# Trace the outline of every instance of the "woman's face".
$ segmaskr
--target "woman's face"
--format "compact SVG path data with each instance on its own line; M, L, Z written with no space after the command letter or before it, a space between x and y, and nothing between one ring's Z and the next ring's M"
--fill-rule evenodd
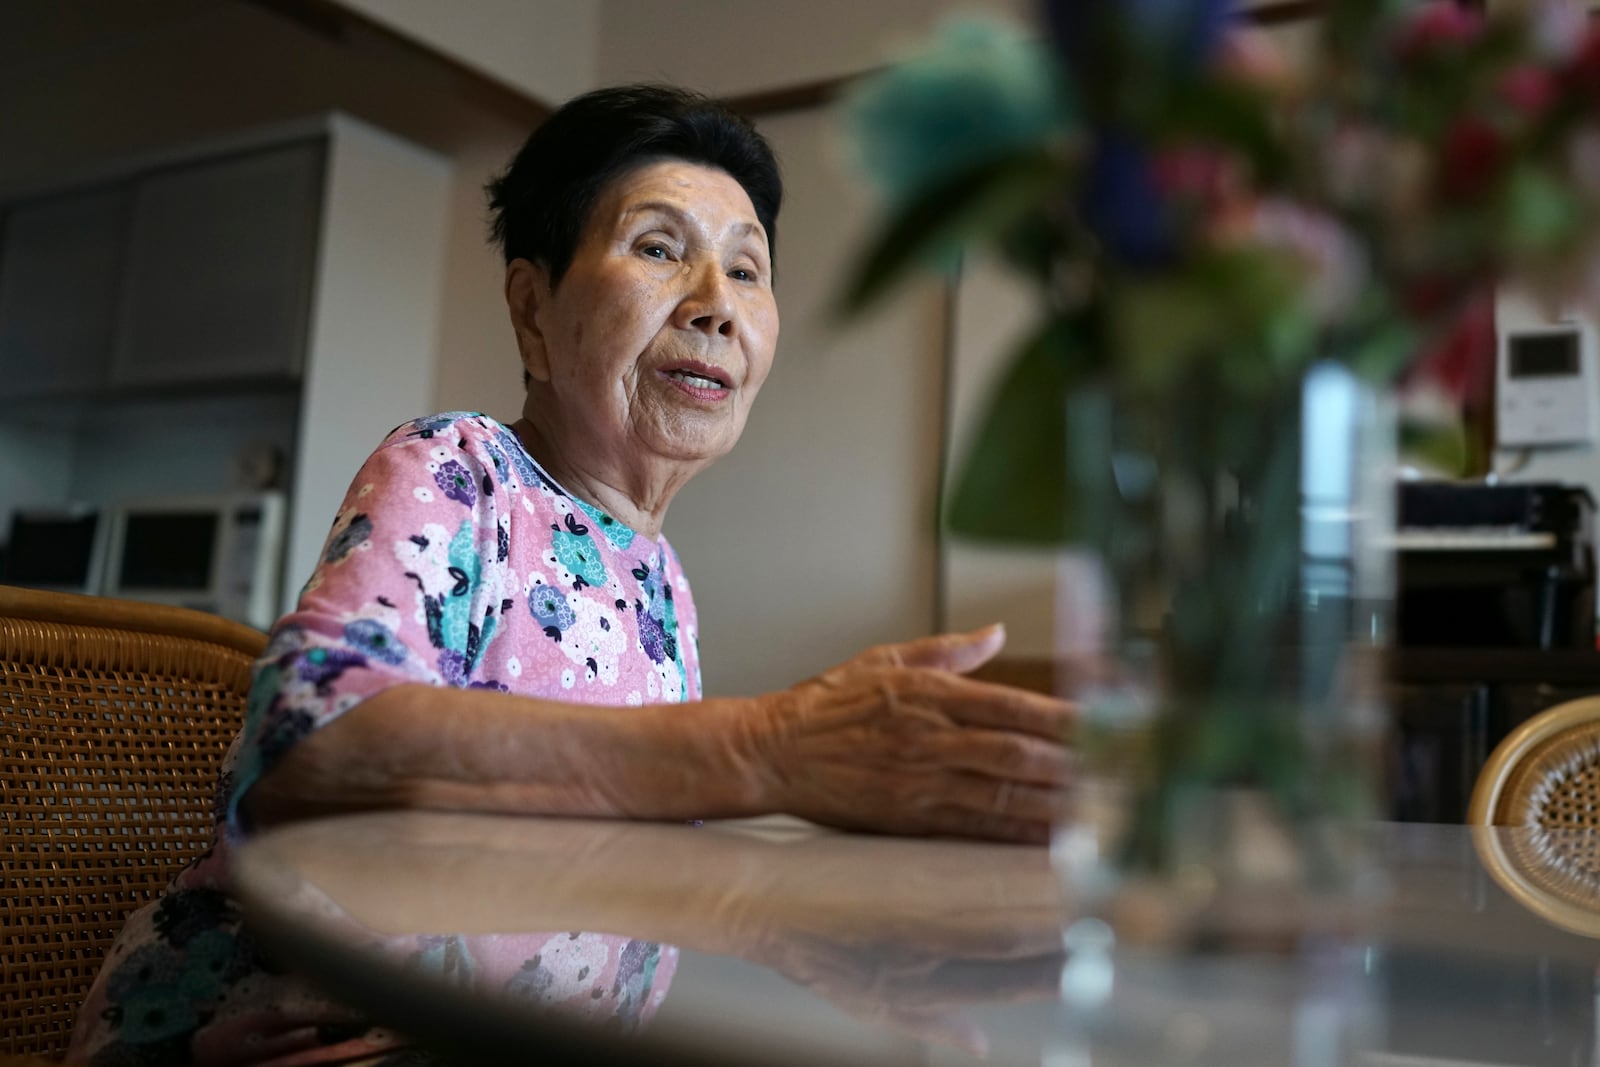
M643 166L611 182L597 199L567 272L552 292L543 269L519 260L511 265L507 286L525 365L541 398L536 419L560 424L568 444L625 464L649 457L701 465L725 454L738 441L751 405L770 370L779 328L767 238L749 198L737 181L721 170L671 159Z

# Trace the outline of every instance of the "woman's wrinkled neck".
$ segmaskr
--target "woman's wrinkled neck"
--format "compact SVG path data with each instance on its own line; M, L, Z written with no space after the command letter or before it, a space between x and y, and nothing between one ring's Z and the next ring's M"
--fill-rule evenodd
M525 407L523 415L512 426L528 453L561 488L647 538L658 540L670 501L688 477L686 473L663 469L652 476L610 469L605 457L597 456L582 443Z

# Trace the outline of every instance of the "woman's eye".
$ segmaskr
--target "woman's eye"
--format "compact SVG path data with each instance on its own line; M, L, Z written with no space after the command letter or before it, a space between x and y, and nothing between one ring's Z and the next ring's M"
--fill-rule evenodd
M736 268L731 271L729 276L740 281L752 281L756 278L754 272L745 268Z
M643 246L641 249L642 254L654 258L663 260L668 259L670 254L668 250L664 245L653 243Z

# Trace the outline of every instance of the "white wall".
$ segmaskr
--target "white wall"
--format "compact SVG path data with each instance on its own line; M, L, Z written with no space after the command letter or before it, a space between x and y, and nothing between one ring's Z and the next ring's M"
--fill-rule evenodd
M996 621L1005 622L1008 631L1006 655L1037 658L1050 657L1056 649L1058 570L1060 553L1051 549L1004 548L950 537L941 560L946 591L944 618L935 621L939 629L967 630ZM966 264L958 288L954 319L951 421L948 458L951 488L990 400L990 396L1017 343L1034 327L1037 317L1034 294L1000 264L977 257Z
M545 102L559 101L593 86L595 82L595 63L599 45L597 32L602 5L596 0L409 0L335 0L387 27L421 40L454 59Z
M451 169L445 158L342 115L331 126L313 305L306 344L307 354L283 589L283 605L291 605L316 565L336 511L356 470L383 436L426 404L433 386Z
M385 0L335 0L343 6L552 105L595 86L640 80L664 80L719 94L743 94L854 74L881 64L897 45L915 40L946 12L986 9L1031 13L1026 0L694 0Z
M504 260L487 241L487 211L483 183L506 165L526 131L517 131L513 137L487 137L458 151L453 157L455 176L452 188L442 276L443 291L432 408L437 411L478 410L508 422L520 416L522 400L521 367L503 296Z
M957 12L993 11L1031 20L1037 5L1030 0L716 0L418 0L334 0L350 9L551 105L595 86L638 80L663 80L722 95L740 95L834 79L878 67L906 46L914 46L943 17ZM1243 0L1242 7L1268 6L1278 0Z
M669 2L658 0L603 0L599 28L600 50L596 73L599 85L636 80L667 80L715 94L735 95L835 78L874 68L907 44L916 45L944 14L954 11L995 10L1030 16L1034 5L1026 0L761 0L700 0Z

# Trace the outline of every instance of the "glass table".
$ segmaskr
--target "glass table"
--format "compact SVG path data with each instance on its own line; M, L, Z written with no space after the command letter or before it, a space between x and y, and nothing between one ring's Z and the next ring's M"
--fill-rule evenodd
M238 854L236 891L267 950L353 1006L465 1061L502 1061L538 1050L542 1062L686 1064L1025 1064L1047 1067L1129 1064L1597 1065L1596 965L1600 958L1600 904L1590 835L1381 823L1362 830L1380 880L1354 923L1272 947L1218 943L1185 953L1138 952L1107 943L1067 897L1046 849L838 834L786 819L683 825L429 813L370 813L289 824L253 838ZM656 942L676 971L647 1024L625 1034L603 1017L547 1006L448 971L406 964L394 946L418 938L539 938L582 930Z

